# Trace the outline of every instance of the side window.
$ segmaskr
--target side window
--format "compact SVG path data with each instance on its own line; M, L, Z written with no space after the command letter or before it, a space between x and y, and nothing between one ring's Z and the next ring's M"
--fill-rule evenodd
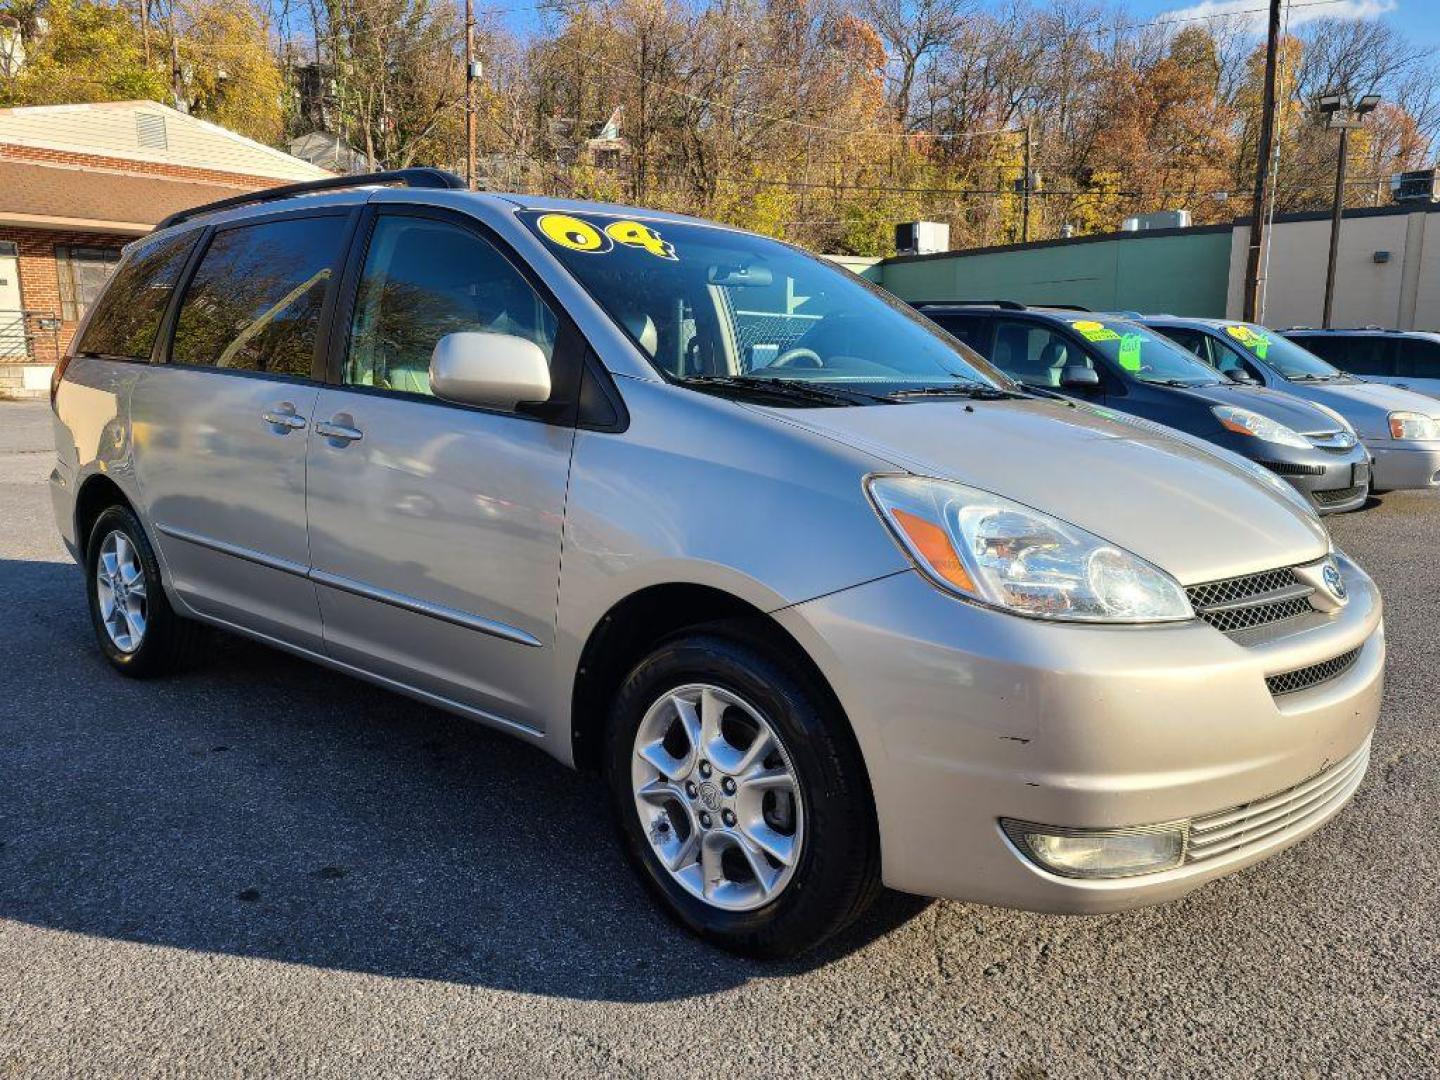
M1258 383L1264 383L1264 378L1259 368L1255 365L1237 349L1226 343L1206 335L1206 342L1210 351L1210 356L1206 358L1209 364L1228 377L1238 372L1242 372Z
M130 250L101 297L77 349L78 353L136 360L148 360L168 301L198 235L197 230L145 242Z
M319 331L321 309L344 235L346 218L337 216L281 220L227 229L216 234L187 289L177 321L171 357L177 363L309 378Z
M1440 379L1440 343L1434 340L1421 338L1405 338L1400 341L1400 359L1397 373L1402 376L1430 379Z
M1209 336L1197 330L1174 327L1152 327L1160 334L1175 342L1211 366L1216 366L1216 358L1211 349Z
M556 315L519 273L490 243L462 227L423 218L381 215L374 228L356 298L344 374L345 384L429 395L429 362L436 343L448 333L475 331L518 336L534 342L552 362L558 327Z
M996 320L992 362L1012 377L1028 385L1059 388L1064 368L1077 365L1094 368L1090 358L1081 347L1063 335L1040 324L1000 319Z
M1299 340L1299 344L1344 371L1357 375L1392 376L1396 373L1389 339L1374 335L1316 335Z
M982 317L959 316L944 313L928 316L953 336L982 356L987 354L989 342L990 320Z

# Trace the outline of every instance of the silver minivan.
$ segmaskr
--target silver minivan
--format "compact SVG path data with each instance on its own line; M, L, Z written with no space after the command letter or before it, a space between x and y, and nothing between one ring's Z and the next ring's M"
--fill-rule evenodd
M622 849L669 914L720 946L755 955L792 955L846 926L884 885L909 892L1057 912L1104 912L1170 899L1293 844L1338 812L1363 779L1380 701L1384 646L1380 596L1293 488L1249 462L1165 427L1025 392L955 339L858 278L785 244L701 221L642 210L458 190L453 177L421 170L265 192L175 218L128 250L53 385L57 458L51 481L58 527L84 572L99 649L122 674L155 676L203 652L203 626L232 630L506 731L605 779Z

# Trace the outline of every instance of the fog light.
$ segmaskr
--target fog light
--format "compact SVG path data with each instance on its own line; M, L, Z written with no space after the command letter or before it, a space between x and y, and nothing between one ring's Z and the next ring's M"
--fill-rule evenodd
M1105 830L1076 829L1003 819L1001 823L1007 835L1025 855L1049 871L1063 876L1081 878L1119 878L1160 871L1178 866L1183 862L1188 834L1188 822Z

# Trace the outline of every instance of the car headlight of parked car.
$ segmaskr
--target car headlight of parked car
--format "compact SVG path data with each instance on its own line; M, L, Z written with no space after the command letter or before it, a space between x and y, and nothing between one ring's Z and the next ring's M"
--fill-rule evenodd
M1238 434L1252 436L1264 441L1292 447L1309 448L1311 444L1300 434L1270 418L1250 410L1234 406L1221 405L1213 407L1212 411L1225 429Z
M1064 620L1129 623L1193 619L1193 611L1182 587L1163 570L1085 530L989 492L946 481L912 476L872 476L866 485L879 514L920 569L939 587L966 599L1028 616Z
M1440 440L1440 421L1420 413L1400 411L1389 414L1389 425L1392 438L1399 440Z

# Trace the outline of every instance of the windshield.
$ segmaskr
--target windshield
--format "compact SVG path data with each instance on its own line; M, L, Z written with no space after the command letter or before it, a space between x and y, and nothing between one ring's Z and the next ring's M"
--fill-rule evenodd
M1214 371L1193 355L1169 339L1143 326L1123 320L1088 316L1069 320L1069 326L1105 358L1142 382L1170 385L1197 386L1214 385L1221 382Z
M678 380L736 388L751 384L789 393L797 402L824 403L823 391L844 392L849 404L866 403L898 393L997 392L1013 385L978 355L894 299L827 262L760 236L696 224L648 223L608 215L536 212L521 215L554 255L663 373Z
M1247 351L1268 364L1289 381L1315 381L1348 380L1348 376L1322 359L1286 338L1259 325L1239 323L1223 325L1223 330L1230 339Z

